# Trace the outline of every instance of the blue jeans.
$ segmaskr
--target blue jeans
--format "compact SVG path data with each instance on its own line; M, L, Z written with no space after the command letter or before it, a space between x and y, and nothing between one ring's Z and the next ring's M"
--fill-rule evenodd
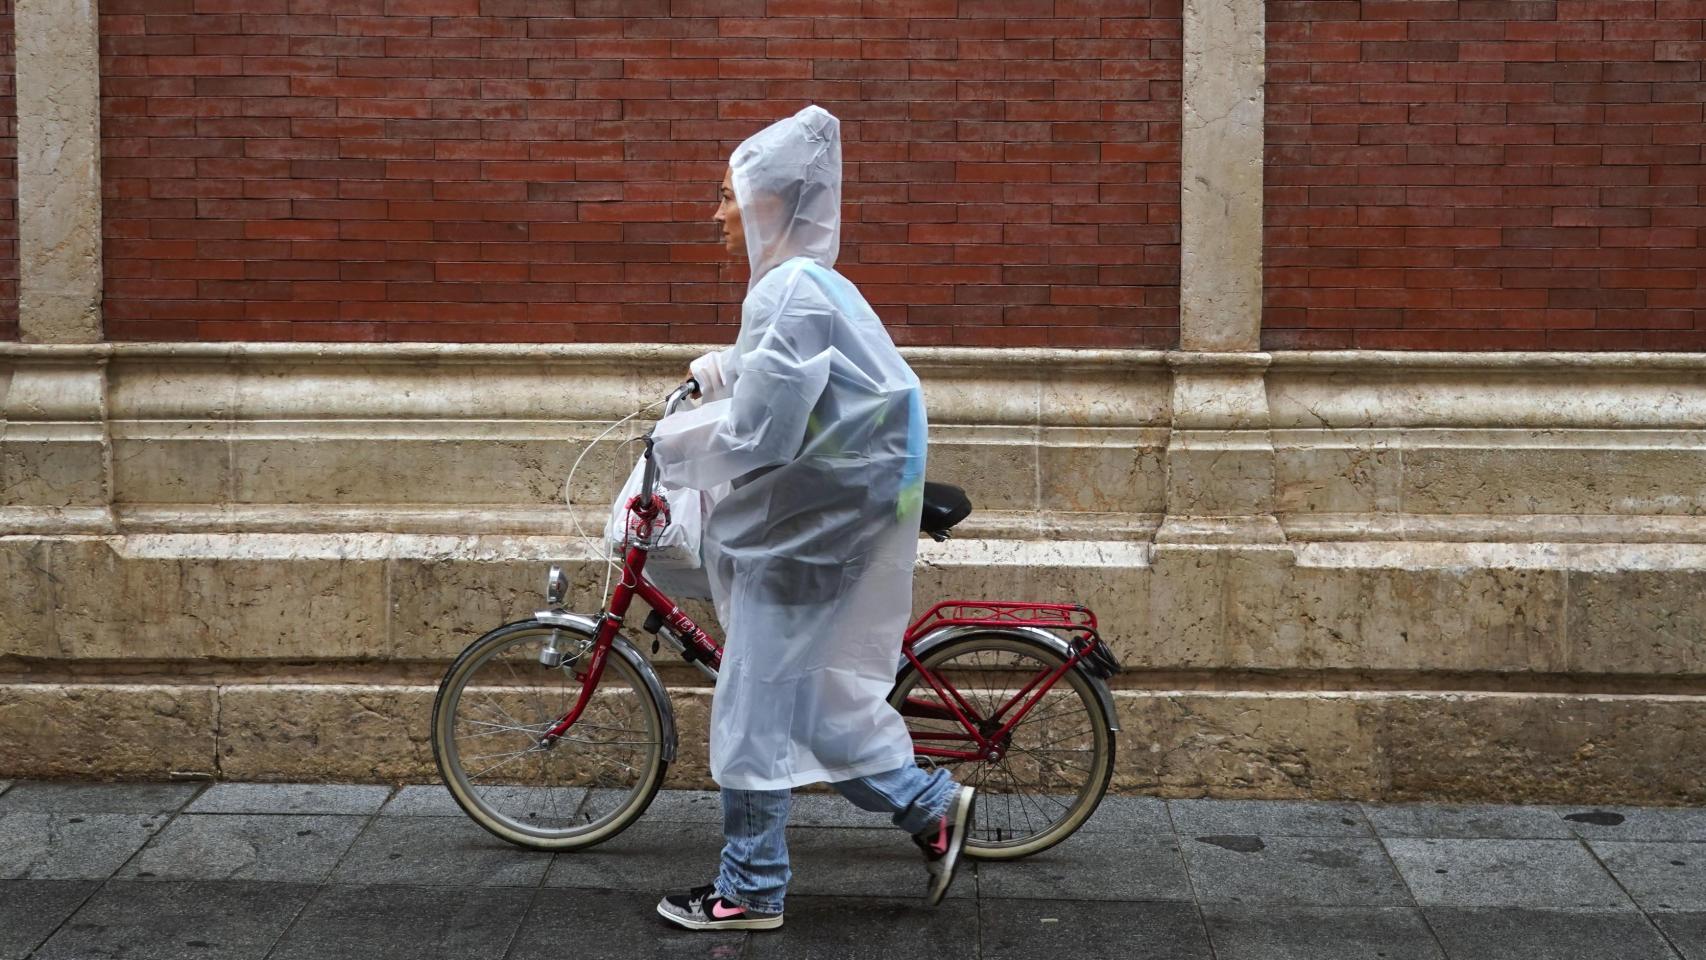
M785 829L791 802L791 790L738 790L725 788L721 791L725 841L715 893L733 903L763 913L782 913L786 888L791 875L785 839ZM892 814L892 822L909 833L919 833L945 814L959 787L944 768L928 773L914 765L883 773L831 784L836 790L862 810Z

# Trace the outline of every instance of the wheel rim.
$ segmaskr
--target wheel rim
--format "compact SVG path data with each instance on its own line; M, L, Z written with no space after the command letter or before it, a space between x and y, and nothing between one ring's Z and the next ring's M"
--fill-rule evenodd
M960 782L979 790L968 844L979 850L1017 855L1050 846L1077 828L1095 806L1106 781L1107 727L1084 679L1071 670L1053 685L1012 730L1004 755L995 760L961 761L919 756L921 765L948 767ZM1057 669L1062 660L1031 643L995 637L974 637L949 644L924 660L932 673L950 683L981 717L988 718L1040 672ZM907 697L938 705L942 698L913 670L896 690L892 701L898 705ZM905 720L913 733L963 733L957 722L909 716Z
M624 658L613 652L606 657L600 682L578 720L552 747L541 747L539 737L572 709L582 687L575 674L585 637L563 630L531 626L496 641L451 678L439 723L440 747L447 784L468 811L494 831L514 837L546 841L586 837L621 823L627 811L648 797L663 754L662 724L648 689ZM562 667L543 667L538 656L554 633L565 658Z

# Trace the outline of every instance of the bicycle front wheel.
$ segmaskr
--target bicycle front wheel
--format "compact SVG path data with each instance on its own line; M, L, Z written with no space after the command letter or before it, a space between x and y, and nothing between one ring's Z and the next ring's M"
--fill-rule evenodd
M947 766L959 782L979 790L966 855L981 859L1017 859L1048 849L1070 836L1090 817L1106 791L1113 771L1115 743L1092 686L1077 669L1066 671L1002 738L1003 754L996 760L954 760L919 754L918 761L923 767ZM1043 681L1065 662L1055 650L1034 640L1002 634L980 634L949 641L922 658L927 673L950 691L948 700L971 707L973 723L988 737L1030 697L1029 693L1002 712L1027 687ZM945 701L921 672L909 664L898 678L889 702L903 715L917 746L962 750L974 747L963 724L945 717Z
M545 743L542 736L572 709L582 691L582 675L593 638L587 631L530 620L502 626L472 643L450 667L434 701L432 743L440 774L459 806L486 830L515 844L538 849L563 850L590 846L615 836L637 819L655 796L666 771L663 711L637 670L616 650L607 655L599 681L577 721L555 742ZM561 666L547 666L539 656L549 643L563 655Z

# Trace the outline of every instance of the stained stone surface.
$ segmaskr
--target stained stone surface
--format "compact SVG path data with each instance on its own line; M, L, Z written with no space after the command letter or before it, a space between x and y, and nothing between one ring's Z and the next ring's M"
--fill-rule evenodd
M1651 919L1654 924L1671 942L1684 960L1706 960L1706 913L1667 913L1654 914Z
M155 882L110 880L50 938L35 956L41 960L83 960L90 957L122 957L143 960L176 960L196 954L234 960L261 960L315 891L311 885L227 881L221 882Z
M1576 836L1591 840L1630 841L1699 841L1706 837L1706 807L1636 807L1616 805L1581 805L1562 810L1562 817Z
M380 817L375 819L340 860L330 879L339 884L400 884L463 887L493 886L506 887L536 887L550 865L550 854L518 848L494 837L470 821L445 818Z
M1186 800L1168 801L1174 826L1180 833L1189 835L1230 833L1239 830L1264 836L1321 837L1342 836L1365 837L1372 833L1356 804L1271 801Z
M282 784L220 783L210 786L187 807L185 812L195 814L370 814L378 811L391 793L390 787L341 784Z
M1091 817L1079 830L1088 833L1117 832L1127 834L1168 834L1173 829L1165 802L1155 797L1109 795L1104 797Z
M57 3L52 0L19 0L14 9L17 127L19 329L23 340L58 344L101 340L100 298L102 286L99 103L96 14L93 5Z
M790 896L785 907L786 924L778 931L751 934L746 956L758 960L791 960L806 957L825 960L887 960L898 957L926 957L947 960L971 960L980 956L978 905L970 901L950 900L933 909L914 899L849 898L833 896Z
M228 688L221 694L221 717L229 733L220 738L220 767L232 778L256 777L347 780L361 782L437 779L430 746L430 714L434 688L406 686L248 685Z
M1296 906L1209 904L1203 908L1216 960L1365 960L1374 956L1388 960L1446 960L1419 910L1412 907L1308 907Z
M1133 902L1089 903L1078 901L1038 901L986 899L980 902L982 956L988 960L1031 960L1036 957L1071 957L1086 960L1209 960L1213 956L1195 905L1179 903Z
M553 854L514 847L441 808L442 788L424 784L397 791L377 814L374 797L311 785L224 785L204 792L208 807L360 809L359 813L0 812L0 958L185 957L557 957L566 949L585 957L811 957L907 960L941 957L1030 958L1040 956L1225 960L1680 960L1706 960L1700 841L1456 837L1461 832L1535 832L1535 818L1573 808L1498 807L1418 809L1392 823L1370 805L1371 823L1420 836L1287 835L1348 829L1343 802L1190 802L1125 804L1111 809L1120 819L1020 861L967 861L941 907L921 903L926 873L914 845L888 824L836 824L825 812L846 801L822 791L800 794L812 814L788 828L792 875L781 932L692 934L667 925L654 911L658 898L712 881L723 842L713 792L665 790L638 823L601 845ZM37 785L13 785L34 806L57 795L87 807L183 805L183 784ZM1612 830L1645 810L1644 828L1663 834L1689 822L1691 809L1622 808L1574 810L1570 828Z
M378 813L383 816L434 816L461 817L465 815L447 789L440 785L410 785L399 788L385 803Z
M1676 956L1651 920L1639 913L1512 909L1428 907L1423 910L1450 960L1583 960L1587 958L1614 958L1618 960L1676 960Z
M704 823L675 823L658 820L642 820L616 837L590 848L563 853L553 857L543 884L548 888L570 888L643 893L666 890L684 891L713 881L722 844L721 826ZM796 876L800 872L798 843L790 838Z
M690 931L665 924L655 913L656 898L624 892L577 890L539 892L505 956L511 960L562 960L567 944L572 944L576 960L630 960L637 957L678 958L685 960L737 960L752 939L766 935L729 931Z
M1572 808L1536 806L1502 806L1491 804L1363 804L1362 810L1378 834L1384 837L1495 838L1543 838L1562 839L1572 836L1570 823L1563 818Z
M1322 906L1384 906L1405 905L1413 902L1376 839L1332 837L1261 837L1250 835L1226 834L1180 838L1197 898L1204 903L1280 904Z
M1501 906L1611 910L1635 908L1627 895L1581 843L1572 840L1432 839L1390 839L1385 844L1419 904L1430 906L1497 905Z
M365 818L337 816L183 814L175 818L117 873L125 879L192 880L250 880L318 883L324 880L364 827Z
M1591 841L1589 845L1598 858L1640 907L1646 911L1706 912L1706 839L1694 843Z
M1168 900L1186 901L1193 898L1190 885L1174 836L1125 836L1116 845L1100 834L1079 834L1038 856L1010 863L978 864L978 891L980 896L1010 899L1014 898L1153 901Z
M99 886L98 881L44 880L0 880L0 960L22 960L61 925Z
M79 781L23 782L13 784L11 789L0 793L0 812L89 813L168 813L180 810L203 788L195 783L95 783Z
M502 958L535 896L532 890L509 888L446 889L411 886L362 886L328 885L302 910L269 956L281 960L489 960Z
M93 814L17 812L0 814L0 879L105 879L127 860L167 821L163 814Z
M203 775L213 771L218 714L215 689L205 686L153 684L28 684L0 684L0 769L21 776L104 779L116 777L135 778L181 772ZM41 723L43 716L54 717L54 723Z

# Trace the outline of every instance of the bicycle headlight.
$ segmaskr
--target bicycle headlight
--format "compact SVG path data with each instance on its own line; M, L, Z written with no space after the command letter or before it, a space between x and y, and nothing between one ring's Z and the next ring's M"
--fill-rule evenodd
M560 566L552 565L547 576L546 595L547 603L554 607L566 605L569 592L569 580Z

